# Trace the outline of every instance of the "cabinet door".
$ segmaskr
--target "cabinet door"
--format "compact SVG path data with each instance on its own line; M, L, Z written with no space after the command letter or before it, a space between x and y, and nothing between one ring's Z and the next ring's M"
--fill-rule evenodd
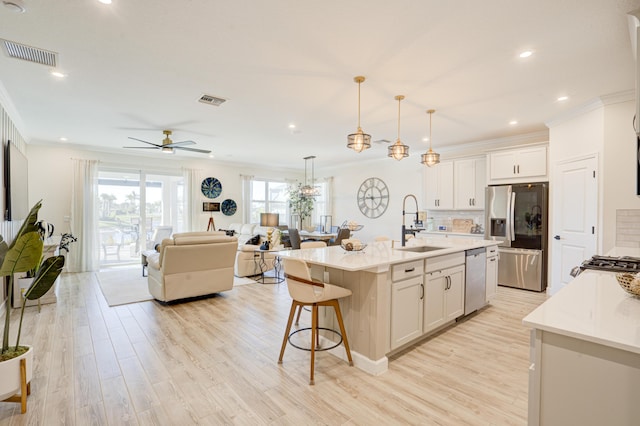
M424 319L423 332L427 332L436 328L443 324L444 324L444 294L447 282L442 271L436 271L425 274L425 289L424 312Z
M493 299L497 295L498 260L498 256L492 256L486 258L486 300L487 302Z
M471 210L484 210L484 195L486 184L486 159L468 159L466 160L458 160L454 162L454 192L455 196L454 205L454 209Z
M518 172L517 176L522 177L547 176L547 157L546 146L538 146L540 147L535 147L519 150L518 153L516 168Z
M448 286L445 287L444 300L445 309L444 314L444 322L448 322L457 318L464 314L465 273L465 265L461 265L444 271L443 271L448 281Z
M516 174L516 155L514 151L506 151L502 152L497 152L489 154L490 170L490 179L505 179L514 177Z
M454 166L453 162L444 162L434 166L439 169L438 190L438 209L450 210L454 208Z
M426 204L426 209L430 210L438 208L438 188L439 172L436 165L435 167L426 167L424 173L424 180L425 178L424 187L426 192L425 196Z
M424 289L423 280L423 276L392 283L391 302L391 349L395 349L417 338L422 335Z

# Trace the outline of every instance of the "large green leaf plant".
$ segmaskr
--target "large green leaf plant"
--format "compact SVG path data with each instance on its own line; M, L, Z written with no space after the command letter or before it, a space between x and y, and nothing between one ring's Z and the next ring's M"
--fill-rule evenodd
M64 265L65 258L61 255L50 257L42 261L43 242L36 226L38 212L43 204L41 200L33 206L10 246L0 235L0 276L9 278L4 280L8 285L7 297L5 301L5 320L3 332L2 347L0 353L0 361L13 358L25 352L29 348L19 345L20 337L25 307L27 300L37 300L49 291L60 274ZM15 345L10 347L9 342L11 303L15 273L23 273L28 271L35 271L32 283L25 293L21 309L17 336Z

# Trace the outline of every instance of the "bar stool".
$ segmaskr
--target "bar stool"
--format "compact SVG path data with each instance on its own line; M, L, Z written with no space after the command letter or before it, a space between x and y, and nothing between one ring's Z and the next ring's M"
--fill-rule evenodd
M315 351L331 349L316 349L318 337L318 306L330 306L334 308L340 329L350 367L353 363L338 299L349 296L353 293L345 288L317 281L312 281L309 269L306 263L300 259L290 258L284 258L283 263L289 293L292 299L292 303L280 353L278 364L282 364L284 352L290 336L290 332L295 313L297 307L312 306L311 343L310 349L311 354L310 377L310 385L314 384Z

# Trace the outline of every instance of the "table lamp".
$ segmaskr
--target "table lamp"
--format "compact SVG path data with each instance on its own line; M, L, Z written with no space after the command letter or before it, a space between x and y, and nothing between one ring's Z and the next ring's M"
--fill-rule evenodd
M271 238L273 231L274 227L278 226L279 222L279 213L260 213L260 226L268 227L267 232L267 240L271 246Z

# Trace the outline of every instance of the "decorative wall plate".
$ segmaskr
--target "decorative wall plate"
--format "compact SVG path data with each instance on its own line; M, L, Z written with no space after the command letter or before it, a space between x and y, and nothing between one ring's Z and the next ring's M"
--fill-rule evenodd
M223 214L227 216L231 216L234 215L237 209L237 206L235 201L231 199L227 199L222 202L221 206L221 210Z
M207 177L202 181L201 188L202 193L208 198L217 198L221 194L222 190L222 186L221 182L217 179L213 177Z

